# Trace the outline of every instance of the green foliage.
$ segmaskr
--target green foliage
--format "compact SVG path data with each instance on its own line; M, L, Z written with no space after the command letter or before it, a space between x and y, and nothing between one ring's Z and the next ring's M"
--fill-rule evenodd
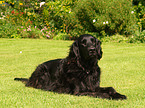
M137 31L132 35L128 37L126 37L122 35L117 34L112 36L108 36L100 37L98 38L103 42L110 42L125 43L145 43L145 30L141 32Z
M137 31L136 31L134 35L129 37L129 43L137 43L135 42L139 43L142 42L140 43L145 43L145 30L141 32Z
M51 38L58 39L75 39L81 34L87 33L92 34L96 37L99 37L103 39L109 41L109 39L113 38L117 40L115 41L121 42L119 38L123 36L124 38L128 37L136 32L139 28L140 32L145 29L145 8L143 0L140 1L136 0L137 2L138 4L134 3L135 0L132 1L135 5L133 10L131 0L100 0L102 1L95 0L89 1L91 0L45 0L45 2L41 2L37 0L7 0L5 1L0 1L0 25L1 23L0 30L0 38L42 38L53 39ZM114 34L118 34L115 38ZM133 34L133 38L136 39L135 37Z
M60 1L54 1L56 2L52 1L49 1L43 9L42 16L44 19L44 23L52 29L56 30L55 29L61 30L58 32L63 32L65 33L66 31L65 19L66 21L65 17L70 11L70 9L71 11L70 6L68 6L64 5L64 3Z
M54 37L52 38L55 40L69 40L69 37L67 33L59 33Z
M122 35L116 34L117 35L103 37L99 39L103 42L114 42L121 43L128 42L128 38Z
M36 17L38 17L38 14L27 12L29 10L25 9L24 12L20 9L21 10L13 9L12 7L8 7L10 8L7 8L7 10L1 12L1 16L0 23L1 24L0 29L1 30L0 34L0 38L43 38L41 37L45 38L49 38L51 37L53 33L47 28L43 24L43 26L36 23L37 22L39 22L39 20L38 20L35 22ZM22 4L21 2L20 4L16 4L17 7L17 5L21 6Z
M145 30L145 1L141 1L136 5L134 7L134 11L137 18L137 23L139 27L140 31L141 31Z
M74 11L76 17L75 18L76 23L78 28L81 28L90 32L97 32L104 35L112 35L118 33L127 35L132 34L135 29L133 26L135 24L136 20L135 15L131 13L132 11L133 10L131 1L125 0L119 0L121 1L115 0L116 1L108 0L100 0L102 1L94 0L93 1L87 0L79 0L76 4L76 5L73 11Z
M145 6L145 1L143 0L132 0L133 4L134 5L138 5L140 3Z
M0 28L0 38L11 38L11 35L17 34L17 28L12 25L11 23L5 23L4 25L2 21L0 24L1 25Z
M12 26L22 26L25 28L29 27L30 26L34 28L36 26L41 32L45 27L45 32L42 32L43 36L41 37L49 38L53 38L56 34L61 33L68 33L68 26L66 26L67 21L66 17L71 11L71 7L74 4L75 0L67 0L63 1L57 0L53 1L51 0L47 0L44 2L38 2L37 0L31 1L26 1L18 0L20 1L12 0L8 0L7 3L8 3L7 6L4 4L5 3L4 1L0 2L2 5L3 9L0 8L1 11L0 12L2 13L0 17L2 16L2 14L8 18L2 18L7 22L3 23L4 27L6 23L11 23ZM25 34L24 36L19 36L22 37L34 37L34 33L36 31L37 32L37 30L35 30L33 29L34 32L23 33L22 34L22 35ZM12 34L11 33L12 37L17 37ZM25 35L28 34L33 36L27 36ZM39 36L35 36L35 37L40 38L40 34ZM9 35L5 37L10 37ZM8 5L12 5L10 6L8 6ZM2 11L6 10L5 11L5 12ZM39 33L35 33L36 34L38 34Z

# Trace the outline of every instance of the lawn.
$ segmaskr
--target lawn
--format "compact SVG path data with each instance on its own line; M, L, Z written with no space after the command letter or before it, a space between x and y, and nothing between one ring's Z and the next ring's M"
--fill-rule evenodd
M145 44L139 44L117 43L102 43L103 52L103 58L98 62L102 70L101 79L101 86L111 86L115 88L119 92L123 94L127 95L128 99L120 101L101 99L84 96L75 96L64 94L59 94L47 91L44 91L32 88L25 87L23 83L12 80L16 77L24 77L28 78L34 70L38 64L48 60L59 58L63 58L67 56L69 51L69 47L72 43L72 41L59 41L49 40L39 39L41 40L35 39L0 39L0 107L3 108L20 107L24 108L28 107L33 108L144 108L145 106Z

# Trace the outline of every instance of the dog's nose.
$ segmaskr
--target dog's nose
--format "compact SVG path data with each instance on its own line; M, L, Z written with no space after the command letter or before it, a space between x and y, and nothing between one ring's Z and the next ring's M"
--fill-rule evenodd
M93 47L89 49L89 51L94 52L95 50L95 48Z

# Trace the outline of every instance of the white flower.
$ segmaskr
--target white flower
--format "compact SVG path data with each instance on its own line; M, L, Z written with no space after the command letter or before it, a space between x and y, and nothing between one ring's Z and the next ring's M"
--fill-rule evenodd
M40 5L40 7L45 4L45 2L41 2Z
M108 24L108 21L106 21L106 24Z
M97 21L94 19L93 22L94 23Z
M22 53L22 51L19 52Z
M134 12L135 11L131 11L132 15Z
M103 24L106 24L104 21Z

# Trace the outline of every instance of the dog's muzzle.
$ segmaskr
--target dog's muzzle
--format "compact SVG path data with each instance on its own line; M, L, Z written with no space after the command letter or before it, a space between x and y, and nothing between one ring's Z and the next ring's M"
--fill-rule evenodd
M96 55L96 51L95 47L92 47L88 49L89 51L89 56L95 56Z

